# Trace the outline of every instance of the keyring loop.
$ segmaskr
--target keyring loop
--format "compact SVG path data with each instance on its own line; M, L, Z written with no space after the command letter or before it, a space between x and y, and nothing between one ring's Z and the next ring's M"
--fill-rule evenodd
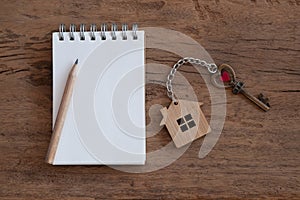
M209 72L214 74L215 73L218 71L218 68L216 64L212 63L210 65L209 63L208 70Z

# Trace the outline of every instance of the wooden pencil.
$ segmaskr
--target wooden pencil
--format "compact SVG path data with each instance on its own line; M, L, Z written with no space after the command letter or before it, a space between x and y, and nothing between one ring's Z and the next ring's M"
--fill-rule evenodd
M74 84L77 74L77 69L78 59L77 59L71 69L69 73L62 98L59 108L54 127L48 151L46 158L46 162L50 164L53 164L58 144L61 133L65 120L70 101L72 96Z

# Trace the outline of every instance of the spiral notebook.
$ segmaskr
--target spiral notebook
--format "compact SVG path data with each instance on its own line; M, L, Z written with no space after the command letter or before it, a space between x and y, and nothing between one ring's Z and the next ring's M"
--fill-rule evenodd
M144 31L137 30L135 23L130 30L127 25L123 24L121 30L118 31L117 25L113 24L109 31L106 25L102 24L99 32L96 25L92 24L87 32L85 25L80 25L80 31L76 32L76 26L71 23L69 31L65 31L65 25L60 25L59 32L53 32L53 124L54 124L57 114L70 68L76 59L79 59L78 68L78 74L75 82L72 96L63 127L60 136L53 163L55 165L74 165L95 164L116 165L114 164L135 165L144 164L146 159L145 140L145 100L144 57Z

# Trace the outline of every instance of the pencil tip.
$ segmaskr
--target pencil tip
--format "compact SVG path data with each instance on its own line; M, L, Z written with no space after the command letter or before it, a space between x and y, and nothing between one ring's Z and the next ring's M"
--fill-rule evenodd
M75 64L78 64L78 58L75 62Z

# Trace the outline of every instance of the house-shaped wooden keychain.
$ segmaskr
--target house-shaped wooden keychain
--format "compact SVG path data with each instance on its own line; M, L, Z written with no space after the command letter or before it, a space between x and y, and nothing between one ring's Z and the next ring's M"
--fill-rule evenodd
M204 104L200 102L189 101L185 100L178 100L178 102L174 102L172 101L168 108L166 106L160 110L163 116L163 118L160 125L165 125L169 132L177 148L181 147L197 139L198 138L203 136L210 132L210 127L203 113L199 107Z

